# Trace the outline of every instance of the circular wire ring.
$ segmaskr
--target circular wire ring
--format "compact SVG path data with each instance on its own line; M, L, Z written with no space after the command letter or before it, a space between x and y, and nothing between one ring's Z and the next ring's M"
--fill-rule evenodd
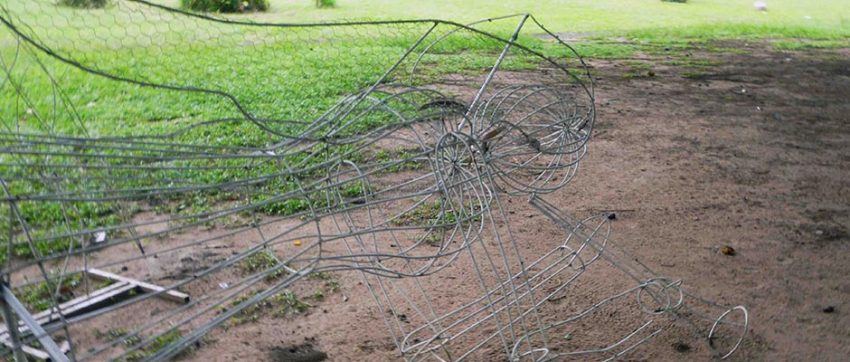
M745 307L739 305L729 309L722 314L716 319L709 332L708 337L710 343L714 336L717 327L722 320L733 311L738 310L742 311L744 318L744 323L742 332L740 336L735 344L730 351L723 355L720 359L725 359L732 355L739 347L743 341L745 337L748 330L748 313Z

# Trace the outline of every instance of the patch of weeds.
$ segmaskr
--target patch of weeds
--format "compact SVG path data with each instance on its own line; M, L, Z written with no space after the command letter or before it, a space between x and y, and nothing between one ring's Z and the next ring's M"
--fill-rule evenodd
M423 235L419 239L427 244L431 246L439 246L445 237L445 229L436 231L432 231Z
M65 204L28 201L23 201L16 204L24 223L28 226L29 232L25 233L18 219L11 222L7 219L0 223L0 232L4 235L13 234L12 241L13 256L26 259L66 252L71 248L80 248L83 239L92 235L71 237L65 236L69 231L66 223L91 230L118 224L122 220L117 203L71 202ZM29 194L51 192L44 182L9 181L8 186L13 194ZM137 211L137 204L128 202L122 210L129 214ZM0 253L0 261L6 262L7 253ZM120 237L120 232L114 232L108 237ZM6 169L2 169L0 172L11 171Z
M437 220L440 216L442 210L441 206L441 202L439 200L431 202L423 202L418 206L398 216L392 220L393 224L401 226L406 225L419 225Z
M288 290L285 290L272 297L273 303L277 304L279 307L276 314L283 317L296 314L300 314L306 311L313 306L303 301L293 292Z
M721 47L709 46L702 49L710 52L726 54L735 54L737 55L748 54L748 50L740 48L728 47Z
M685 69L680 73L683 78L698 80L705 77L712 67L723 64L719 61L708 59L682 58L666 61L663 64L679 67Z
M16 289L15 294L24 305L32 312L38 312L46 310L53 306L53 296L56 290L58 278L51 278L51 284L44 281ZM82 277L80 273L74 273L64 277L61 283L58 287L57 303L62 303L75 298L74 289L80 284Z
M629 71L624 74L624 78L637 78L654 77L655 75L651 65L647 62L627 61L629 62L624 63L629 67Z
M316 8L332 8L336 6L336 0L316 0L315 3Z
M110 0L60 0L59 4L66 6L75 8L90 9L100 9L105 7L110 4Z
M406 149L399 147L392 151L381 149L376 152L373 159L383 168L383 172L391 173L395 172L415 170L421 169L423 167L423 163L414 161L413 159L416 155L415 150ZM401 160L406 160L403 162L398 162Z
M707 59L685 58L678 58L672 60L664 61L663 64L667 65L683 67L690 68L704 68L723 64L719 61Z
M260 312L270 305L268 300L264 300L243 309L237 314L232 317L231 318L228 323L231 326L239 325L248 322L256 321L260 316ZM227 306L219 307L220 312L224 312L244 302L258 293L259 291L249 295L245 295L235 299Z
M293 292L289 290L285 290L270 297L260 301L243 309L229 320L228 325L230 327L256 321L261 317L266 315L268 311L274 311L273 315L279 317L284 317L303 313L314 306L303 301ZM250 294L242 296L233 300L229 305L225 306L219 307L219 312L225 312L231 308L233 308L255 296L262 291L256 291Z
M118 340L122 340L122 344L126 347L131 347L139 344L142 340L138 334L128 337L129 333L126 329L122 328L114 328L105 332L95 329L95 337L98 339L104 339L110 342Z
M588 59L621 59L631 57L636 53L644 49L639 44L620 42L614 42L604 39L588 39L578 43L572 44L576 51L584 57ZM550 42L544 49L544 54L550 57L556 58L565 56L570 57L574 56L556 42Z
M368 184L360 179L355 181L346 183L339 188L340 195L345 198L359 198L371 192L372 191Z
M686 71L681 73L682 77L689 79L698 80L705 78L706 74L707 73L696 71Z
M450 228L460 220L476 221L480 219L480 211L477 206L471 203L467 204L462 210L456 210L450 205L444 205L443 200L439 199L431 202L423 202L418 206L398 216L391 221L396 225L419 225L417 226L427 225L431 228L435 228L439 227L446 228Z
M184 9L205 12L220 12L227 13L257 11L267 11L269 7L269 0L250 0L246 1L238 0L180 0L180 6Z
M473 222L481 220L481 211L479 206L468 202L462 210L456 210L450 205L444 206L443 201L439 199L432 202L423 202L418 206L398 216L392 220L393 224L401 226L416 226L424 229L426 233L419 235L416 239L417 243L423 241L432 246L438 246L443 240L447 231L455 226L460 220Z
M336 277L332 274L328 272L312 272L308 277L312 279L320 280L324 282L323 286L328 293L333 293L339 290L340 285Z
M261 250L245 258L239 262L238 267L244 274L253 274L265 271L278 266L279 261L270 250ZM285 269L281 268L268 275L265 280L275 280L289 273Z
M850 40L844 39L839 39L835 40L829 39L818 39L812 40L796 39L794 40L783 40L774 42L773 47L778 50L790 50L815 49L850 48Z
M155 354L159 351L177 341L182 337L182 332L178 329L173 329L157 337L146 346L142 348L129 353L127 355L125 360L130 362L143 360ZM187 348L181 352L178 356L184 356L192 352L192 348Z

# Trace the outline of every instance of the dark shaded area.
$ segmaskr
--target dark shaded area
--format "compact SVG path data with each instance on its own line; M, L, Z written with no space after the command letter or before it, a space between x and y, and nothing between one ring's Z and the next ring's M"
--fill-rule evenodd
M327 360L328 356L325 352L315 350L312 344L306 343L298 345L281 347L274 347L270 352L270 360L278 362L318 362Z

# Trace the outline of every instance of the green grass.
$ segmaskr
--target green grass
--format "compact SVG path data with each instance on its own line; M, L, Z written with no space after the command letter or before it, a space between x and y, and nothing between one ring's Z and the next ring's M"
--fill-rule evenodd
M49 286L47 282L42 281L34 284L19 288L14 292L20 300L30 311L35 313L46 310L56 305L53 300L55 296L56 302L61 304L75 297L73 291L80 283L82 278L80 273L73 273L62 278L61 286L55 283L59 280L55 278Z
M603 33L614 36L650 36L654 38L667 37L674 39L683 37L706 38L752 36L812 37L836 39L850 35L850 6L842 0L807 1L793 0L768 0L769 11L765 12L754 11L751 1L727 0L691 0L686 4L667 3L653 0L546 0L542 1L434 0L423 2L405 2L393 0L375 0L369 1L339 0L334 10L319 10L312 8L308 2L297 0L272 0L269 13L260 15L260 19L280 21L321 21L363 18L383 19L400 18L427 18L448 19L464 22L516 13L531 13L552 31L576 33ZM510 24L504 23L493 26L501 30L512 28Z
M279 261L270 250L262 250L251 255L242 260L238 265L238 267L244 274L254 274L262 272L278 266ZM286 269L281 268L273 272L266 276L266 280L272 281L287 275L288 273Z
M179 340L182 336L182 332L178 329L175 328L157 337L151 341L144 347L133 351L127 354L125 358L126 361L140 361L145 359L173 343ZM192 352L192 348L188 348L180 353L178 357L184 356L189 354ZM142 342L134 338L133 341L137 343ZM132 347L130 346L125 346L126 347Z
M331 293L337 292L339 290L340 286L338 279L331 273L327 272L315 272L308 275L309 278L312 279L323 281L323 286L326 292ZM315 293L322 293L320 290Z
M310 122L344 96L372 84L431 24L318 28L276 28L223 25L166 13L123 1L104 9L80 10L56 5L54 0L36 0L5 3L16 21L29 25L23 29L63 55L110 74L160 84L216 90L231 94L255 117ZM755 12L750 1L724 0L692 0L683 5L652 0L553 0L497 2L486 0L404 2L395 0L339 0L333 8L317 9L311 0L272 0L268 13L219 15L238 20L291 23L361 19L435 18L463 22L514 13L532 13L552 31L581 40L573 42L578 52L591 58L624 58L639 52L675 54L696 45L712 48L712 40L769 37L777 49L850 46L850 8L841 0L812 1L770 0L768 12ZM4 68L15 65L0 92L0 126L3 130L97 136L165 134L204 120L243 116L233 103L218 95L143 87L96 77L25 47L19 54L10 34L6 29L0 30L0 55ZM117 224L132 216L127 204L78 202L58 203L19 202L17 206L38 240L75 229L92 229ZM486 71L503 44L467 33L448 40L423 58L416 84L423 84L448 73L480 74ZM231 122L196 128L173 137L173 141L196 144L260 146L280 141L249 122ZM183 177L195 183L217 183L280 172L281 164L265 163L242 169L183 172L161 172L123 187L155 186L157 179ZM141 201L161 204L163 213L191 215L227 206L219 203L234 196L229 192L216 190ZM271 180L252 189L250 202L258 202L297 188L297 182L317 177L314 172ZM262 213L285 215L303 212L322 203L322 196L274 202L261 208ZM521 44L555 57L564 55L564 49L536 36L542 31L531 26L520 37ZM17 221L11 222L4 211L0 217L0 233L7 234L10 227L15 233L13 256L34 257ZM80 246L80 239L61 238L35 243L36 254L44 255ZM48 193L53 184L39 181L9 181L12 194ZM518 17L478 25L505 38L515 28ZM540 60L521 55L505 60L504 69L529 70L539 66ZM342 156L355 161L368 158L348 145L326 149L326 157ZM380 126L392 120L377 114L353 128L350 133ZM292 155L282 162L299 167L316 165L321 159L303 160L304 155ZM371 159L388 163L409 153L402 150L374 154ZM357 198L366 185L354 184L340 191L343 197ZM102 188L97 182L62 185L69 191ZM303 126L277 123L275 130L297 134ZM2 154L0 162L41 160ZM0 174L9 175L24 172L11 166L0 166ZM402 79L410 64L406 62L390 80ZM388 169L392 172L415 168L415 162ZM635 65L634 77L649 73L647 68ZM162 5L178 6L178 0L161 0ZM50 177L47 169L32 176ZM440 25L436 34L452 28ZM226 165L241 166L238 159ZM695 75L702 65L693 64Z
M243 309L228 320L226 327L231 327L258 320L259 318L267 316L270 312L275 317L281 318L301 314L305 312L314 306L304 301L292 291L288 290L284 290L264 300ZM235 307L258 294L261 291L255 291L235 299L227 305L219 308L219 312L225 312L231 308ZM311 297L317 300L314 293Z

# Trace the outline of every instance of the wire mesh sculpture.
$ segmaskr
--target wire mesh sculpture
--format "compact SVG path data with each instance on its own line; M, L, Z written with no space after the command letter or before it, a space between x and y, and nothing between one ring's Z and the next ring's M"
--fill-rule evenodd
M514 15L465 25L437 20L278 24L192 13L143 0L121 0L104 10L71 10L54 4L53 0L0 1L0 20L5 25L3 56L3 129L0 151L4 297L8 304L32 288L45 290L47 303L36 310L4 309L3 354L18 357L37 340L53 359L89 360L118 359L164 360L176 356L234 317L317 273L346 271L360 274L403 360L485 360L617 359L668 329L685 334L683 325L708 340L720 358L736 351L748 328L746 308L722 306L685 292L680 280L662 277L609 243L611 218L605 214L578 221L543 198L570 182L586 149L596 114L590 72L576 52L529 15ZM541 215L557 242L533 246L511 223L515 207ZM70 313L65 291L70 282L88 304L105 289L135 291L104 305ZM89 280L92 272L107 269L140 282L102 287ZM192 298L153 316L147 313L162 295L186 291ZM127 332L106 341L95 338L90 327L104 321L125 327ZM482 31L492 22L520 21L511 35ZM537 31L554 39L542 48L526 36ZM235 251L216 258L202 251L223 245ZM261 94L257 82L273 82L280 94ZM160 106L132 108L136 95ZM607 285L581 284L596 272ZM609 309L635 312L613 322ZM138 293L141 280L165 284ZM617 338L602 339L593 329L606 329ZM471 299L451 291L477 290ZM258 257L271 262L243 268ZM112 94L86 82L116 88Z

